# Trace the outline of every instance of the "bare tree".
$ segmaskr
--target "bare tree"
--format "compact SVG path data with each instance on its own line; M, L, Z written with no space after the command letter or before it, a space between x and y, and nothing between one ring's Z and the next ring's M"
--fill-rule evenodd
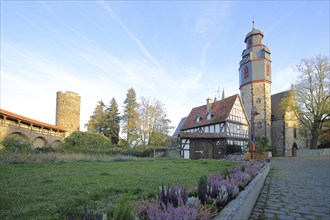
M300 121L302 130L309 133L311 136L311 148L313 149L317 148L319 136L327 129L323 129L325 125L330 119L330 65L329 58L325 56L319 55L309 59L304 59L296 66L295 70L299 72L300 74L297 81L293 87L293 91L294 99L288 97L287 99L282 101L282 106L285 106L286 110L293 112L295 117Z

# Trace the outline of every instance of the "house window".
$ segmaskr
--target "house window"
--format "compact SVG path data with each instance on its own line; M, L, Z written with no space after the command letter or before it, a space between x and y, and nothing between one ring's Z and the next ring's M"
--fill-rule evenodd
M293 131L293 137L296 138L297 138L297 128L294 128Z
M244 72L244 77L245 79L248 78L249 74L249 68L246 66L245 65Z
M220 133L220 126L221 125L217 124L215 126L215 131L216 133Z
M211 114L210 112L206 114L208 115L206 116L207 120L210 120L212 116L212 112Z
M201 118L200 117L198 114L195 118L195 122L198 123L199 123Z

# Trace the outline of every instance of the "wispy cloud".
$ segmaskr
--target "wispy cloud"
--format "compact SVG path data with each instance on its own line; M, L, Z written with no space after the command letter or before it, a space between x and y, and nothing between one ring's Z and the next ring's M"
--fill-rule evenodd
M221 31L222 28L225 27L226 18L230 13L230 5L228 2L222 1L220 2L213 2L209 4L203 4L201 8L201 11L195 24L195 29L200 35L206 39L207 39L212 36L212 34L216 31Z
M46 12L47 10L50 14L54 14L54 12L49 6L46 2L42 1L39 1L39 2L42 6L45 10L46 8Z
M201 70L204 71L207 69L206 62L207 53L209 48L210 48L211 44L211 42L207 42L202 49L202 51L200 63Z
M161 66L157 60L153 57L145 47L141 41L134 35L122 21L121 19L116 16L109 5L104 1L100 1L99 4L107 11L111 18L119 24L133 41L135 42L142 53L142 54L158 67L162 67Z

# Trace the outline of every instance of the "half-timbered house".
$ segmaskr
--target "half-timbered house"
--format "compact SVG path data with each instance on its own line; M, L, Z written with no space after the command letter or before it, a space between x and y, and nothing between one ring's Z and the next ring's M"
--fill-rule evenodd
M207 104L192 109L180 130L180 145L181 157L187 159L199 159L203 158L216 159L221 159L226 155L228 148L234 145L238 145L243 148L247 147L249 139L249 123L240 96L238 94L213 102L211 99L207 99Z

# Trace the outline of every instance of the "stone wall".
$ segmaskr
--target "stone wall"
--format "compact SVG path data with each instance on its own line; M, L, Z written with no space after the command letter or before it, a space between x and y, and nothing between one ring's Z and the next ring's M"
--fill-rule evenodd
M285 135L283 128L284 128L284 121L281 119L277 120L272 121L272 147L275 147L276 151L276 152L274 156L285 156L285 139L284 135Z
M327 149L303 149L299 150L298 148L297 155L299 157L312 157L316 156L314 157L323 156L330 156L330 148L325 148Z
M31 143L34 148L41 148L50 146L54 149L57 149L61 147L64 141L64 133L60 133L52 132L49 130L45 129L41 129L37 131L32 129L27 129L13 124L4 123L3 120L0 120L0 139L2 139L6 137L11 136L15 138L22 138L27 140Z

